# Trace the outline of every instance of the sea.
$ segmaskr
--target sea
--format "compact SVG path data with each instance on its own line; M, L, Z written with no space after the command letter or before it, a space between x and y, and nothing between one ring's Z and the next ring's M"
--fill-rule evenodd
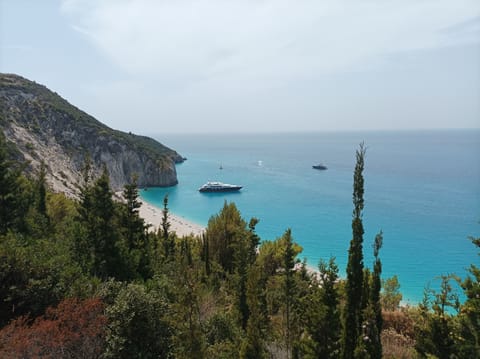
M320 259L328 260L332 256L336 258L340 276L344 277L351 237L353 175L356 151L362 141L367 147L364 174L365 186L363 220L364 228L364 265L373 268L373 241L377 233L383 232L383 246L379 254L383 267L382 278L388 278L397 274L404 304L417 305L422 299L425 288L438 288L441 275L455 274L464 277L470 264L480 265L479 251L468 238L480 236L480 129L466 130L382 131L243 134L164 134L152 136L188 159L177 166L178 185L165 188L150 188L141 191L141 198L161 208L166 194L171 212L206 227L210 218L221 210L225 202L234 202L247 222L253 217L258 218L257 232L263 240L275 240L290 227L294 240L304 248L299 259L306 259L310 268L317 268ZM220 181L244 186L238 193L199 193L198 188L208 181ZM311 166L320 163L326 165L328 170L315 170Z

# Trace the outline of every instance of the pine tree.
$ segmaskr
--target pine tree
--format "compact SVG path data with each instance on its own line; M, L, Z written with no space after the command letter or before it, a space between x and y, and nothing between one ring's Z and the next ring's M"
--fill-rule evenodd
M18 220L20 208L17 188L20 175L19 171L13 168L12 163L7 157L7 147L6 140L2 131L0 131L0 235L6 233L9 229L13 227Z
M266 357L265 344L265 329L267 320L264 312L262 309L262 304L261 302L263 294L263 288L261 282L261 268L257 266L252 266L248 276L246 295L248 307L250 311L246 327L246 335L241 347L240 354L240 358L245 359L261 359Z
M200 320L200 283L197 272L194 266L192 246L192 237L184 237L179 240L179 249L176 254L177 273L176 278L177 283L176 300L177 328L177 334L175 338L177 341L176 349L178 353L177 357L182 358L190 358L199 359L204 357L204 337L202 331Z
M81 199L79 208L80 220L84 227L86 232L85 242L82 249L88 249L91 259L86 261L91 263L93 274L104 278L118 275L122 270L118 248L117 246L118 236L115 223L115 213L108 173L105 166L102 175L97 179L93 185L84 185L81 194Z
M37 210L40 214L46 218L48 218L47 214L46 197L46 167L44 162L42 162L40 166L40 168L37 183Z
M32 191L33 191L31 200L33 201L32 205L24 216L26 224L26 229L31 236L35 238L44 237L50 230L49 226L50 222L47 211L47 197L46 170L45 162L41 162L38 174L36 179L32 181Z
M306 329L311 339L309 351L310 357L315 358L335 359L339 357L341 328L339 308L339 296L337 287L338 273L338 268L335 262L335 258L331 257L327 265L326 261L321 260L319 264L319 283L315 288L309 301L306 325Z
M127 250L129 254L128 258L131 262L132 270L136 270L144 279L151 275L151 271L149 249L149 238L146 225L144 219L140 217L139 212L140 205L137 181L137 176L133 176L130 182L124 186L123 196L126 202L122 207L121 226Z
M249 268L248 257L248 250L246 241L238 243L237 247L234 253L235 259L235 263L236 271L233 277L236 283L237 305L238 310L240 315L240 319L241 325L244 330L246 329L248 319L250 314L247 302L247 296L246 292L247 288L247 277Z
M235 242L234 253L236 273L235 273L237 292L237 302L241 320L241 325L244 330L246 329L248 320L250 313L247 301L247 281L249 268L252 266L255 261L256 255L256 249L259 242L259 238L255 231L255 227L258 222L258 219L252 218L249 223L249 229L246 237L242 238Z
M342 342L342 355L344 359L352 359L358 339L361 334L362 312L363 269L363 238L364 230L362 220L362 213L364 206L364 180L363 175L365 154L366 150L363 142L356 152L356 164L354 173L353 194L353 204L354 206L352 224L352 239L350 243L348 263L347 266L347 276L345 288L346 296L343 331Z
M145 239L145 222L139 215L139 209L142 203L138 200L139 198L137 180L137 176L133 176L130 182L124 186L123 196L126 201L126 204L123 215L123 222L122 224L125 230L125 235L129 250L136 248L143 248Z
M456 278L452 275L443 275L439 278L441 280L439 292L427 289L425 292L425 297L422 305L420 306L423 323L422 327L417 328L416 332L417 338L416 337L415 349L423 358L430 354L440 359L458 358L458 348L456 344L456 327L455 319L450 313L453 309L458 311L459 307L459 299L451 284L451 280ZM430 308L433 312L429 312Z
M205 265L205 272L206 276L210 276L211 270L210 256L209 241L208 236L204 233L202 233L202 244L203 248L202 253L202 260L204 261Z
M402 299L402 295L400 292L400 286L398 278L395 274L394 276L383 281L382 280L382 284L383 290L381 296L381 304L383 309L389 311L397 310Z
M244 245L243 243L248 237L246 222L241 217L240 213L234 203L227 203L226 200L220 213L210 218L206 232L209 242L209 247L210 259L218 263L226 273L230 274L235 273L238 261L236 261L235 252L239 247Z

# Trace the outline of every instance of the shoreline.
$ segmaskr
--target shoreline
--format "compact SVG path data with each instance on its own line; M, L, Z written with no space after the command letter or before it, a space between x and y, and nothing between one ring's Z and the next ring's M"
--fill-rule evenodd
M206 228L200 225L173 213L169 209L168 216L168 220L170 223L170 232L176 232L177 236L181 237L191 235L198 236L205 232ZM139 209L139 215L145 220L146 224L150 225L150 230L157 231L161 227L162 215L162 209L141 198L138 199L142 206Z

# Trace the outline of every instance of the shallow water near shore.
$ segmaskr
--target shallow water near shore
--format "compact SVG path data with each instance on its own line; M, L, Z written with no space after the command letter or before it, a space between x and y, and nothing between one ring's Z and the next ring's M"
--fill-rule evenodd
M405 301L414 305L421 300L424 287L430 282L435 286L435 278L442 274L455 273L463 277L469 264L479 262L476 249L467 238L480 235L480 130L444 130L434 131L266 134L164 135L154 137L188 159L177 167L179 185L167 188L151 188L141 191L142 199L162 208L164 195L169 195L169 207L173 212L206 227L209 218L222 208L224 201L234 201L247 222L252 216L261 219L256 229L263 240L275 239L290 227L294 238L303 248L301 258L306 257L310 267L316 267L320 258L336 257L340 270L340 275L344 277L351 231L353 170L355 163L355 152L360 142L365 141L367 151L364 175L365 179L364 240L365 265L372 266L372 245L375 235L382 229L384 237L384 245L379 254L383 263L383 279L398 274ZM245 186L240 192L215 194L198 192L198 188L207 181L221 181ZM311 168L320 161L329 168L324 171Z

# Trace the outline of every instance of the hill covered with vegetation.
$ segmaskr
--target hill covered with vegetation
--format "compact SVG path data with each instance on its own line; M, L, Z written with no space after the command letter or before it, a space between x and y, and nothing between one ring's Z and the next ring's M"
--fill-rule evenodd
M74 194L79 193L75 185L79 182L86 160L90 161L94 174L100 174L104 165L108 168L112 187L119 190L128 182L133 174L137 174L139 186L169 186L177 183L175 163L184 161L179 154L150 138L111 129L94 118L69 103L65 99L43 86L13 74L0 74L0 128L8 140L12 158L29 161L28 170L38 172L42 162L45 166L47 181L58 191Z
M452 277L443 277L439 292L426 291L425 301L417 308L400 308L399 284L395 277L382 280L381 250L383 237L380 232L375 241L373 262L370 266L363 261L363 169L364 151L360 147L354 172L352 233L346 277L340 275L334 258L327 258L319 263L317 272L309 271L299 259L302 249L294 240L294 235L288 228L274 241L262 241L254 230L259 219L244 220L233 203L225 203L218 213L212 216L204 235L180 237L170 230L167 197L160 231L152 232L138 214L138 187L134 181L124 186L124 203L114 202L107 168L98 175L84 171L77 200L51 192L46 185L44 169L29 177L22 174L23 163L7 159L6 138L0 132L0 358L340 358L478 358L480 353L480 268L472 264L468 278L458 280L467 300L460 304L452 285ZM480 247L480 239L473 239L474 244Z

